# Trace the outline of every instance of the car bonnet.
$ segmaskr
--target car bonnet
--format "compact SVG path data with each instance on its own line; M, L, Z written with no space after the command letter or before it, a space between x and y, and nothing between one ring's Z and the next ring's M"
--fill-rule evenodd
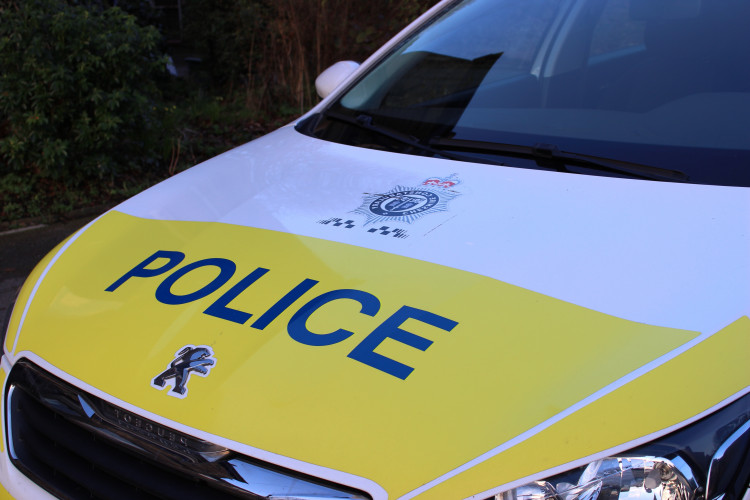
M750 339L750 197L748 189L653 182L506 168L353 148L303 136L289 126L181 174L121 204L66 241L38 266L21 292L5 344L11 360L28 357L54 373L140 415L265 460L364 489L376 498L461 498L628 447L682 426L747 392L750 370L745 360ZM177 376L167 374L181 355L194 353L203 368L192 371L179 392Z

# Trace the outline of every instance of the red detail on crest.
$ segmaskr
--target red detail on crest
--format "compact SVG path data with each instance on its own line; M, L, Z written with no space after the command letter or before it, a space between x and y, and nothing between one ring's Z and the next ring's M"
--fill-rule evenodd
M435 186L437 187L448 188L452 187L458 183L451 181L444 181L440 179L434 178L432 179L428 179L422 183L424 185Z

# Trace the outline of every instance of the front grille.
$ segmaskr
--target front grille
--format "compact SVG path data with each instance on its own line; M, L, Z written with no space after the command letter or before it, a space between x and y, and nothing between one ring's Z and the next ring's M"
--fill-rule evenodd
M8 448L14 465L26 475L55 496L67 499L224 499L235 498L256 499L274 497L256 489L246 481L248 474L242 472L249 468L271 477L306 485L321 492L333 492L322 497L337 498L368 499L368 495L264 463L170 429L126 411L78 389L25 360L17 363L11 372L5 397Z

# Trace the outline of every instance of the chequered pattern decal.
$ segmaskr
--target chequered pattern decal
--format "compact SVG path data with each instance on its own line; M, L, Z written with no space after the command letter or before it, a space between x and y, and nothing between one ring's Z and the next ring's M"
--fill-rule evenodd
M388 226L382 226L379 228L373 228L366 231L369 233L378 233L386 236L391 235L397 238L404 238L408 237L405 230L396 228L391 228Z
M446 177L435 176L426 179L416 186L408 186L398 185L385 192L371 193L364 193L362 205L349 213L364 215L366 220L361 224L352 219L340 218L319 219L317 223L331 227L342 227L346 229L360 228L371 234L403 239L408 238L407 231L403 229L384 225L376 227L383 223L411 224L419 219L430 214L448 211L448 202L462 193L453 189L462 183L456 173ZM367 229L367 225L377 226Z
M340 227L342 226L347 229L351 229L356 226L353 220L347 220L345 221L340 218L329 218L331 219L321 220L317 222L325 225L331 224L336 227Z
M382 227L367 229L367 233L393 237L401 239L408 238L408 235L406 230L398 228L386 226L380 226ZM331 218L329 219L319 220L318 223L323 225L327 225L331 227L338 227L346 229L352 229L358 226L353 219Z

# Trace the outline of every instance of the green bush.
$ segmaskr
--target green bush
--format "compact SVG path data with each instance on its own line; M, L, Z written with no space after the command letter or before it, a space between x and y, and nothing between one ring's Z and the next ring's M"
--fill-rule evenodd
M117 8L89 9L59 0L25 0L0 3L0 178L0 186L8 206L15 206L31 195L60 197L60 192L89 182L114 183L154 166L162 151L159 131L163 108L156 82L165 71L165 57L157 51L160 36L155 28L139 26L134 17Z
M52 216L89 205L115 201L284 123L317 102L313 84L316 75L338 59L361 60L436 0L183 0L181 43L169 46L175 55L199 55L203 62L191 67L191 79L171 78L165 74L166 62L158 44L176 40L176 18L171 10L155 8L152 0L0 0L0 223L30 216Z
M206 56L206 66L215 85L231 92L246 91L246 106L256 111L274 115L289 109L298 114L318 102L313 83L318 74L336 61L347 59L362 61L398 31L437 1L435 0L245 0L184 0L185 38Z

